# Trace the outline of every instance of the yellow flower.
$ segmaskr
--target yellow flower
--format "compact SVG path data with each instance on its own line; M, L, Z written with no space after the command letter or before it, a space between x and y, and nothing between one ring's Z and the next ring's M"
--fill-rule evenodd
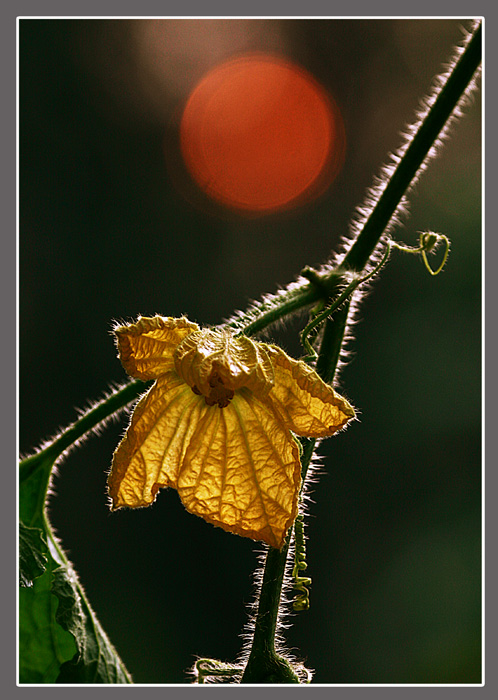
M129 375L145 380L156 379L155 383L136 405L126 434L114 454L108 485L113 510L125 506L130 508L151 505L161 487L175 488L187 510L230 532L265 542L274 547L281 548L288 529L297 515L301 470L299 446L292 433L302 436L326 437L341 429L355 415L352 407L303 362L290 358L282 349L222 330L201 329L186 318L140 317L136 323L115 328L120 360Z

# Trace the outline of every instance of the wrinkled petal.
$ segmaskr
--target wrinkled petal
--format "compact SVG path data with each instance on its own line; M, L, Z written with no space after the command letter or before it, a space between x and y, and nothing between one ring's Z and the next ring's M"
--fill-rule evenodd
M146 380L156 378L173 368L173 352L178 345L187 335L199 330L198 325L189 321L185 317L177 318L156 316L151 318L147 317L140 317L136 323L122 326L118 326L114 329L117 339L119 358L125 370L130 376Z
M193 433L202 427L207 408L203 398L194 394L191 390L174 372L170 371L158 379L151 389L136 405L130 425L123 439L114 454L108 485L113 510L125 506L134 508L149 505L154 501L159 488L165 486L176 487L178 473Z
M237 390L244 386L260 396L267 395L273 384L273 368L264 346L244 336L236 337L229 331L205 329L190 335L179 345L174 354L175 368L178 374L191 386L195 386L205 395L209 395L211 387L210 382L214 374L221 380L224 386L231 390Z
M267 401L282 418L288 428L300 436L313 437L327 437L341 429L350 420L355 416L354 410L344 398L335 393L332 387L324 382L314 370L303 362L292 359L282 350L275 346L265 346L274 368L275 384L268 396Z
M130 376L156 380L154 386L136 405L129 428L115 453L108 484L113 509L151 505L161 487L176 488L187 510L232 533L264 541L273 547L282 548L287 532L297 514L301 472L298 444L290 431L302 436L321 437L332 435L354 417L354 409L304 363L291 359L281 349L221 330L201 329L186 319L156 316L115 328L121 362Z
M178 478L178 493L187 510L224 529L239 535L263 541L274 547L281 548L287 531L297 515L298 497L301 478L298 446L288 430L278 421L273 413L247 389L241 389L227 408L212 408L208 419L197 427L185 455Z

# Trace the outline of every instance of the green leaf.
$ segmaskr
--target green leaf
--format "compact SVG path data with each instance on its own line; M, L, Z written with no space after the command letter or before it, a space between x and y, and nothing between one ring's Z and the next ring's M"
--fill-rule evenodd
M41 529L28 527L21 521L19 525L19 585L22 587L31 587L35 579L43 574L47 565L47 545L43 538L43 534Z
M50 556L45 573L34 580L32 587L19 589L19 683L54 683L59 675L62 664L74 657L77 652L77 647L74 637L57 623L56 614L59 602L56 596L52 592L53 569L58 565Z
M20 580L19 603L19 683L132 683L131 678L114 648L103 631L83 592L81 585L70 563L56 540L45 513L45 504L51 475L55 462L61 455L53 445L21 462L19 481L19 509L21 520L19 528L19 576Z
M130 683L131 679L115 650L108 639L81 591L81 586L74 571L69 563L60 564L58 552L45 544L44 570L31 580L31 586L21 588L19 599L19 647L20 651L19 670L20 683ZM27 528L23 525L21 529L25 540L27 530L29 542L36 538L44 545L41 529ZM36 555L41 556L41 552L37 550ZM30 580L25 572L24 577Z
M78 654L71 660L63 664L57 680L58 683L131 683L131 679L113 647L99 623L85 598L80 595L78 581L73 570L67 567L61 567L54 572L53 590L59 600L59 606L56 617L58 623L72 634L76 641L78 648Z

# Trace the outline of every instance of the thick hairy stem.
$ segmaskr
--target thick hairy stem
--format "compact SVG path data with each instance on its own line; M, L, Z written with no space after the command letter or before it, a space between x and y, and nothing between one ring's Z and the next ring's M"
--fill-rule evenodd
M251 653L240 683L299 683L299 679L287 661L276 652L275 645L275 639L278 621L278 615L283 581L289 545L289 538L281 551L271 547L267 554L261 589L257 616L253 636Z
M371 213L341 265L355 271L363 270L379 241L380 237L387 227L400 202L420 169L437 139L468 87L481 62L482 50L482 26L479 24L448 78L408 146Z
M360 272L366 267L401 201L420 169L435 141L460 100L479 65L481 60L481 28L479 24L451 74L413 138L353 244L341 264L341 268ZM281 551L269 549L266 560L250 656L242 679L242 683L295 682L285 679L284 665L290 666L275 650L275 638L278 610L271 607L279 607L287 560L288 544ZM328 383L332 383L338 364L347 326L350 303L349 299L334 315L326 320L316 364L317 373ZM306 441L302 462L303 483L306 477L314 447L314 440Z

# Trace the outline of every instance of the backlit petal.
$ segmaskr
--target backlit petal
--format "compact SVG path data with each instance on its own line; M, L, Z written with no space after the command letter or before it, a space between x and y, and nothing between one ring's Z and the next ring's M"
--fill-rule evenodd
M300 482L299 450L289 431L276 418L272 411L247 389L241 389L226 408L211 407L209 416L197 429L191 439L178 477L178 492L185 507L191 512L233 533L265 542L274 547L281 548L288 529L296 517Z
M267 395L273 384L273 368L263 345L243 336L236 338L230 331L219 331L204 329L187 337L176 350L174 355L176 372L191 386L195 386L206 396L210 391L210 381L214 373L220 378L224 386L233 391L245 386L260 396Z
M131 376L145 380L156 378L173 368L173 352L180 342L189 334L199 330L198 325L189 321L185 317L177 318L156 316L151 318L147 317L140 317L136 323L117 327L113 330L117 337L117 342L120 360L127 373Z
M115 452L108 485L113 508L150 506L162 486L176 488L187 510L232 533L262 541L280 549L297 514L301 472L298 444L290 431L302 436L321 437L332 435L354 417L354 409L304 363L292 359L280 348L255 341L227 330L200 329L185 318L156 317L139 319L136 323L115 328L121 362L130 375L144 379L156 379L155 384L136 406L127 433Z
M332 387L324 382L314 370L303 362L292 359L282 350L275 346L267 346L267 351L274 367L275 384L268 396L267 400L281 416L287 426L298 435L312 437L325 437L333 434L355 416L354 410L346 400L335 392Z
M131 422L126 434L115 452L108 484L113 510L122 507L138 507L150 505L155 499L158 489L163 486L176 487L178 472L193 433L197 430L202 430L203 420L207 410L203 397L195 395L191 390L174 372L170 371L158 379L146 395L140 400L135 408Z

